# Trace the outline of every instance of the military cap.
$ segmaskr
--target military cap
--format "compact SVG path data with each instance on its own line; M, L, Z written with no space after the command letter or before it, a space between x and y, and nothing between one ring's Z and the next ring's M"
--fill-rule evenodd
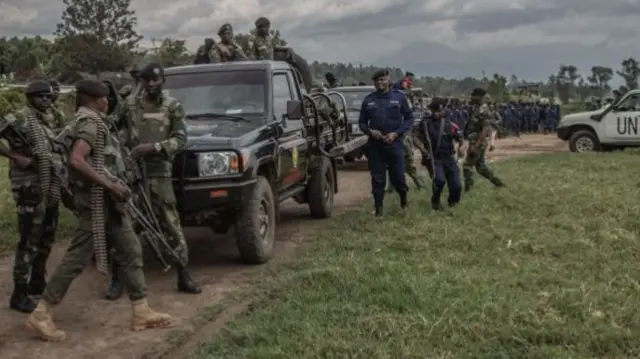
M380 78L385 76L389 76L389 71L385 69L383 69L376 71L372 76L372 80L375 81Z
M60 90L60 84L57 80L53 79L52 79L48 81L53 90Z
M75 86L77 93L86 95L94 98L98 98L105 97L109 96L109 89L103 82L96 80L84 79L86 80L81 80L77 82Z
M415 77L414 73L408 71L406 72L405 73L405 77Z
M258 27L265 26L263 27L270 26L270 20L265 17L259 17L255 22L255 26Z
M140 71L140 76L144 78L156 78L164 75L164 70L162 66L160 64L152 62L144 66Z
M32 82L26 87L25 91L25 95L29 96L36 95L47 94L52 95L53 93L51 86L47 81L38 80Z
M486 92L484 89L478 88L476 88L472 91L471 96L472 97L481 97L485 96Z
M221 35L228 32L232 32L233 30L232 26L228 23L225 23L219 28L218 35Z

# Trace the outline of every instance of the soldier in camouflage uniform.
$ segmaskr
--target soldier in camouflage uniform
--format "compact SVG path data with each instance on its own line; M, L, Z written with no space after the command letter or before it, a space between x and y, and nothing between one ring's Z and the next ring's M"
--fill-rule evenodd
M52 275L39 303L27 321L27 327L34 331L43 339L49 341L58 341L66 339L66 333L58 328L53 321L52 314L53 307L62 301L74 279L84 270L95 249L98 260L98 270L106 274L106 241L110 242L117 249L121 263L121 274L132 304L132 317L131 330L138 331L172 324L170 315L155 312L149 308L146 298L146 292L141 245L132 228L129 218L120 211L121 205L130 198L131 192L117 177L126 175L126 169L118 147L118 140L110 134L106 125L104 113L108 106L107 96L110 90L102 83L94 80L83 80L76 85L78 109L74 128L68 135L73 146L68 156L71 169L71 179L75 203L78 210L78 227L61 262ZM107 238L101 238L95 231L95 223L99 223ZM96 222L96 213L100 213L104 223ZM97 167L100 160L104 159L104 166ZM93 197L97 192L100 197Z
M259 60L273 60L274 56L274 49L272 39L270 35L270 21L264 17L260 17L255 21L256 31L256 35L251 44L250 45L251 53L250 55L252 59Z
M464 131L469 143L466 156L463 165L463 171L465 191L469 191L473 185L473 168L475 167L479 174L492 182L497 187L505 187L504 183L497 177L493 173L486 165L485 160L485 156L492 129L492 123L495 117L487 105L483 103L483 98L487 92L483 89L477 88L472 91L470 102L472 106L472 112Z
M49 139L53 138L65 124L59 122L61 118L54 115L51 109L52 89L47 81L35 81L26 87L27 106L18 112L6 116L0 120L0 132L4 145L0 150L1 155L11 160L10 173L11 188L17 207L19 233L20 237L15 256L13 272L14 290L10 300L10 308L23 312L32 312L36 305L28 295L41 295L46 285L46 263L55 239L55 233L57 228L59 211L58 203L49 200L50 193L42 193L43 186L40 182L34 152L36 148L35 137L42 133ZM38 122L31 125L30 118Z
M214 39L210 38L206 38L203 45L200 46L197 50L195 59L193 64L207 64L211 62L210 56L210 52L213 47L215 43Z
M184 150L186 145L185 116L181 103L163 92L164 76L163 68L159 64L151 63L143 68L140 75L144 86L143 93L134 98L130 97L124 104L120 122L125 124L121 136L127 148L131 148L131 156L135 159L141 158L146 172L149 194L156 215L170 244L179 257L179 263L175 263L177 270L177 287L179 291L195 294L201 293L201 288L193 281L186 268L188 261L188 247L184 236L176 206L176 201L171 176L174 156ZM119 297L121 285L115 272L106 298L114 300ZM132 108L139 108L143 110L134 112ZM114 268L118 266L116 261Z
M60 91L60 84L56 79L52 79L48 81L52 89L53 94L52 99L52 107L51 105L52 112L56 118L56 122L62 123L66 122L65 116L63 112L57 105L57 100L59 99Z
M227 23L221 26L218 32L221 41L212 47L209 53L209 58L212 63L228 62L237 61L246 61L248 58L241 47L233 41L233 30L231 25Z

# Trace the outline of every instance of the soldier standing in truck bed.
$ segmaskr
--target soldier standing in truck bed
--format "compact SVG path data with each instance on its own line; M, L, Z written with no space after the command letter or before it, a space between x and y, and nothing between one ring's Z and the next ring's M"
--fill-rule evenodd
M260 17L255 21L256 31L256 35L251 44L250 43L251 58L257 60L273 60L274 56L274 49L272 41L274 41L270 35L270 20L264 17Z
M228 62L235 61L246 61L248 58L241 47L236 43L234 42L233 33L233 27L228 23L221 26L218 32L221 41L215 44L211 49L209 56L212 63Z

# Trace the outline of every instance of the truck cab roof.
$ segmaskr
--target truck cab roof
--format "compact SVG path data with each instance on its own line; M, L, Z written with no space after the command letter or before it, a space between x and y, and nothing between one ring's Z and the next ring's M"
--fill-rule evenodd
M200 73L206 72L223 71L261 70L288 70L292 68L288 63L281 61L260 60L262 61L245 61L229 62L209 64L186 65L182 66L170 67L165 69L165 75L169 76L174 75Z

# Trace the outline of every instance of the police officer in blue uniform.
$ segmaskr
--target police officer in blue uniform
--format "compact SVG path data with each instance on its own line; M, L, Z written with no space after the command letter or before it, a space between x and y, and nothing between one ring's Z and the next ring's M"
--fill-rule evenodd
M463 139L463 135L458 126L454 122L447 118L444 109L444 104L440 99L436 99L429 104L429 108L431 115L424 118L420 124L420 133L423 138L423 143L430 143L429 158L423 157L423 165L427 166L431 166L433 174L433 191L431 201L433 210L442 210L440 199L445 185L447 183L449 192L448 201L449 206L454 206L460 202L462 189L460 178L460 171L455 156L455 141L462 145ZM429 136L428 142L425 137Z
M362 103L359 120L359 126L362 132L369 136L367 155L369 168L372 179L372 193L374 198L375 212L376 216L382 216L383 203L386 183L386 174L388 169L391 183L399 194L402 208L406 208L408 187L405 180L405 166L404 159L403 138L411 129L414 121L413 114L406 97L402 91L392 89L388 70L378 70L372 77L376 90L365 97Z

